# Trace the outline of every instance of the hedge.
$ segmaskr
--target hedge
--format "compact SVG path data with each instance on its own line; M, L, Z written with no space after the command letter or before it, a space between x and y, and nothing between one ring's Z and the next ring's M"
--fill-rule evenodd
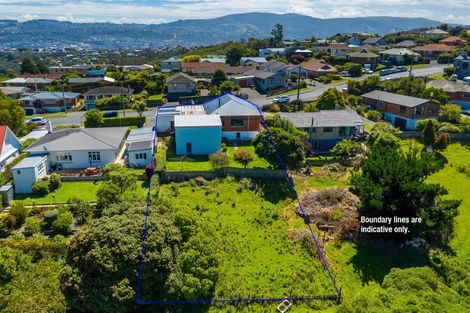
M142 117L136 116L128 116L124 117L117 117L105 118L103 119L103 123L101 127L110 127L129 126L140 126L144 124L146 119L143 115Z

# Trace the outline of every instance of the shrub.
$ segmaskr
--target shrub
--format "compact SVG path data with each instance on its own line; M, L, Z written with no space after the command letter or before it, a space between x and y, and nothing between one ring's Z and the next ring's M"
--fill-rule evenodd
M447 67L445 67L443 71L444 71L445 74L450 75L454 73L455 71L455 67L451 66Z
M344 139L336 144L331 151L332 154L340 159L347 159L352 157L358 152L360 148L360 144L350 139Z
M52 223L52 227L54 231L55 234L63 235L65 236L71 233L71 227L73 220L73 216L71 215L73 214L68 211L62 211L58 216Z
M274 104L274 103L269 106L269 111L275 113L279 112L281 109L279 105L278 104Z
M426 123L428 123L428 121L432 121L431 122L434 126L435 131L439 130L440 124L437 120L431 119L433 120L424 119L426 120L420 120L416 122L415 126L419 131L423 131L425 127Z
M234 156L233 157L235 161L241 164L246 168L250 162L251 163L253 160L253 156L251 152L247 150L245 150L239 149L234 152Z
M460 128L450 123L441 123L438 132L441 133L458 133L460 132Z
M377 111L373 110L369 110L366 114L366 116L369 120L376 121L380 120L381 118L381 113Z
M59 211L56 209L52 209L54 210L48 210L44 212L44 217L45 227L46 229L50 229L52 227L52 223L56 220L59 214Z
M228 165L230 162L229 158L225 153L219 152L220 153L215 153L211 155L210 154L209 160L213 168L221 168Z
M28 209L24 207L25 206L21 203L15 202L12 206L9 211L9 215L13 217L14 217L15 224L16 226L20 226L24 223L26 218L28 215Z
M441 133L436 140L435 144L434 145L435 149L441 150L445 150L450 143L450 134L448 133Z
M87 202L75 197L68 199L67 203L70 211L76 220L77 224L83 224L87 222L91 219L92 215L92 208Z
M24 228L25 233L32 235L41 233L42 221L41 219L33 216L31 217L26 218Z
M45 195L49 193L50 191L49 186L49 182L47 181L38 181L32 185L32 189L33 193L41 195Z
M342 79L341 75L337 74L333 74L331 78L334 80L341 80Z
M58 189L61 185L61 176L55 173L54 173L50 176L49 185L49 189L50 191L54 191Z
M104 118L101 126L104 127L117 127L124 126L122 127L131 126L136 126L143 125L145 122L145 116L140 117L138 116L127 116L125 117L118 117Z
M422 132L423 138L423 142L425 146L429 147L434 145L435 141L435 128L433 123L432 120L427 120L427 121Z

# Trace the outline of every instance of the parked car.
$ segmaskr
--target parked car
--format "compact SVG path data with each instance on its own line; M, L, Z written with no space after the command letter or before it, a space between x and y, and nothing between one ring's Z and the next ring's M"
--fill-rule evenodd
M363 73L366 74L373 74L374 73L373 70L369 69L363 69Z
M382 76L388 75L392 73L390 69L383 69L379 71L379 75Z
M281 104L284 103L288 103L289 101L289 97L285 95L284 96L280 96L276 97L273 99L273 103Z
M45 126L47 122L47 120L45 118L41 117L35 117L27 121L27 123L35 124L37 126Z
M458 80L458 76L455 74L453 74L451 75L449 80L453 82L456 82Z
M406 67L400 66L396 68L395 71L398 72L407 72L408 70Z
M112 117L116 117L118 116L118 112L114 111L110 111L112 112L105 112L103 115L103 117L108 118Z
M339 74L344 77L351 77L350 73L347 71L341 71Z
M468 77L464 77L462 80L464 84L469 85L470 85L470 76L466 76Z

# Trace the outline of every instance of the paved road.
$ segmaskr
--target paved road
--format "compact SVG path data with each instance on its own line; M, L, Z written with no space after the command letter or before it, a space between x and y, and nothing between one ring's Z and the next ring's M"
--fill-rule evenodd
M335 85L326 85L318 83L313 90L301 93L299 98L304 101L313 101L329 88L333 86L340 90L347 87L347 83L343 83ZM49 118L53 125L70 124L80 124L84 122L84 112L71 112L73 113L68 113L66 117ZM413 75L417 77L422 77L443 72L443 69L448 65L433 65L426 67L413 69ZM260 96L250 97L249 100L261 107L272 103L272 97ZM408 76L408 72L403 72L380 77L383 79L395 79ZM144 112L143 116L150 117L154 116L154 110L151 110ZM137 112L125 112L126 116L137 116ZM291 101L296 99L298 95L294 94L289 96ZM366 76L359 78L355 78L358 80L363 80ZM122 117L122 111L118 114Z

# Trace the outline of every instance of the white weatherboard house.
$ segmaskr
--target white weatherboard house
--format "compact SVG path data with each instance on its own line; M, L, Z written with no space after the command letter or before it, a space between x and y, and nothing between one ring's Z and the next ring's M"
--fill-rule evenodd
M19 154L22 144L10 129L8 126L1 125L0 128L0 172L3 172L6 166L14 160Z
M19 194L24 193L32 193L32 185L39 180L47 175L47 156L35 156L31 157L28 157L24 159L12 168L12 176L14 181L15 193Z
M49 166L59 169L83 169L89 167L102 167L110 163L115 162L123 145L127 131L127 127L112 127L108 128L77 128L65 129L52 132L41 138L25 150L33 156L47 156Z
M153 137L153 127L147 127L145 128L135 129L131 130L126 140L126 152L128 164L131 167L144 167L151 163L153 157L152 153Z

